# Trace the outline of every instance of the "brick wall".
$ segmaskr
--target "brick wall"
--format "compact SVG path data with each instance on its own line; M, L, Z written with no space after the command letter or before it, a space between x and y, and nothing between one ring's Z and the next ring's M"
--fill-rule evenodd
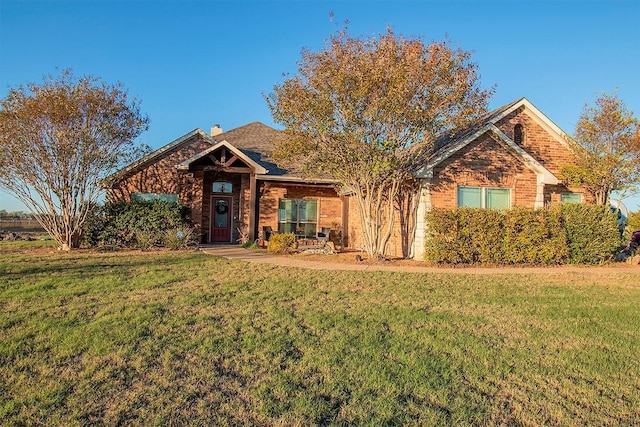
M343 202L334 189L321 186L305 185L271 182L261 182L260 187L258 232L260 234L265 226L270 226L274 231L278 231L278 213L279 201L282 199L293 199L318 200L318 221L316 230L319 231L324 227L335 229L343 226L342 211L343 213Z
M537 175L525 166L519 158L489 135L485 134L454 154L434 168L434 177L431 182L431 206L437 208L455 208L457 204L457 194L458 186L498 187L511 189L511 201L513 206L535 207Z
M451 208L457 207L457 186L503 187L511 189L512 205L533 208L535 203L537 179L535 173L526 167L520 158L486 134L453 155L435 168L431 188L431 203L432 207ZM553 136L520 108L498 122L497 127L510 138L514 138L514 126L520 124L523 130L523 139L520 146L535 159L557 177L561 178L561 170L564 165L572 163L574 159L570 150ZM583 202L593 202L593 196L581 188L561 185L546 185L544 192L544 203L558 203L562 193L571 192L583 193Z
M362 227L362 219L359 211L357 199L356 201L352 196L348 206L349 226L349 230L348 234L349 240L349 246L351 249L360 250L363 248L364 241ZM403 257L402 245L403 239L400 223L399 214L396 210L394 221L394 224L391 236L387 244L386 253L388 256L397 257ZM382 229L386 231L386 224L383 224Z
M574 163L574 157L567 145L557 139L531 117L523 111L523 106L498 122L496 126L513 140L515 124L521 124L523 131L523 140L520 146L535 159L557 177L562 179L561 171L563 166ZM583 194L583 203L595 203L595 198L583 188L560 185L555 186L545 186L544 203L560 203L561 193L574 192Z
M574 158L570 150L536 122L536 121L523 111L523 106L498 122L496 125L500 130L513 140L514 134L514 128L516 124L521 124L523 131L523 140L520 146L529 154L551 172L555 175L559 177L562 166L573 163Z
M190 218L198 233L201 233L203 219L202 214L203 172L189 173L179 173L176 169L176 165L212 146L201 135L195 135L188 141L162 154L160 158L154 160L115 184L107 192L108 197L114 200L130 200L132 192L170 194L178 194L179 202L187 207Z

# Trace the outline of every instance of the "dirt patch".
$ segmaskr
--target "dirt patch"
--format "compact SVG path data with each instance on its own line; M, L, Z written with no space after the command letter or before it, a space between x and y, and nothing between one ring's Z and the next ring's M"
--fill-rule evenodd
M360 264L383 265L421 266L425 266L424 262L414 260L404 259L400 257L391 257L383 260L369 259L366 252L358 251L347 251L331 254L324 254L301 252L291 255L292 257L312 261L342 264Z

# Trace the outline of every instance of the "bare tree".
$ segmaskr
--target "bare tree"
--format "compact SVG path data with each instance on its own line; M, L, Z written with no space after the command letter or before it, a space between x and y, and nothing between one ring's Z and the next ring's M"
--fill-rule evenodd
M139 101L130 98L121 84L109 85L94 76L75 78L69 69L56 76L45 77L42 84L31 83L11 89L0 105L0 186L12 193L30 209L41 224L63 250L68 250L79 246L82 225L92 202L96 202L100 192L97 183L116 168L128 151L134 149L134 141L148 126L148 118L140 114Z
M371 256L383 257L394 226L396 210L393 206L403 185L411 180L416 157L425 156L439 133L452 132L484 112L492 90L480 90L476 65L470 61L471 53L450 47L446 41L425 44L421 39L406 39L390 30L376 37L363 39L350 37L345 29L332 36L322 52L303 51L297 75L276 86L266 98L275 121L285 126L285 139L278 145L275 156L284 166L296 167L313 174L324 174L332 177L353 194L361 217L365 251Z

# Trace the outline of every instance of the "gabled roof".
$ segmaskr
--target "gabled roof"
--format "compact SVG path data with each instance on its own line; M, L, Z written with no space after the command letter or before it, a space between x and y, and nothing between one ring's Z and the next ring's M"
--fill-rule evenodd
M525 165L536 173L544 183L557 184L560 180L508 137L495 125L502 119L520 108L524 108L524 112L530 116L535 122L546 130L560 144L568 147L565 133L529 101L525 97L518 100L498 108L486 114L465 129L451 136L446 136L436 141L432 154L425 165L417 171L416 176L420 178L427 178L432 176L434 167L486 133L490 133L493 138L507 148L514 154L522 160Z
M261 164L251 159L248 155L225 140L220 142L177 165L177 169L180 171L188 171L191 164L196 161L205 157L219 149L224 147L240 159L258 174L267 174L268 170L264 168Z
M335 183L335 180L320 177L314 178L304 177L295 171L288 170L278 167L272 157L276 144L277 139L282 132L257 121L219 134L212 137L202 130L198 128L182 136L111 175L103 180L101 185L107 187L122 179L127 177L161 158L166 153L180 149L198 135L211 146L179 164L174 165L178 171L187 171L192 163L206 157L218 149L224 147L253 170L261 179L306 183Z
M217 142L225 140L238 148L261 153L268 156L272 155L275 147L275 142L281 131L277 130L257 121L250 123L219 134L212 138Z
M282 132L256 121L246 125L224 132L213 137L214 143L225 141L241 151L245 155L255 163L264 169L268 175L272 175L281 176L288 175L288 171L278 167L272 157L276 142Z
M148 154L139 160L132 163L107 177L102 181L105 183L112 183L122 178L124 178L156 160L166 153L178 149L183 145L190 142L193 137L199 136L209 143L213 144L216 142L211 137L202 130L197 128L182 136L154 151Z

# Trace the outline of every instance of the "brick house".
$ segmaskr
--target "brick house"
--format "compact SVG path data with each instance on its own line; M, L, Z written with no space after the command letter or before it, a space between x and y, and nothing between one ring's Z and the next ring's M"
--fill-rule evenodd
M239 239L240 229L246 228L252 240L269 231L294 232L300 237L315 238L318 232L347 225L348 198L340 196L336 191L335 181L323 178L303 179L298 172L280 169L270 157L279 131L258 122L254 122L224 133L217 125L208 134L199 129L195 129L116 173L108 179L107 192L110 198L117 200L144 199L155 198L178 201L187 207L192 224L199 231L201 243L235 243Z
M327 178L309 179L296 172L279 168L270 157L280 132L258 122L224 132L217 126L208 134L198 128L114 174L109 181L107 191L113 199L148 198L153 197L178 200L189 209L192 223L199 230L202 242L237 242L239 228L246 227L252 240L265 231L295 232L300 236L312 238L322 231L341 229L348 245L353 248L361 247L360 218L355 204L336 190L336 182ZM412 251L415 258L422 258L425 232L424 214L428 209L464 206L487 208L507 208L517 206L537 208L549 203L570 202L593 202L591 196L582 189L564 186L559 177L562 165L573 161L565 133L527 100L523 98L488 113L471 126L456 134L437 141L433 151L416 173L420 186ZM402 255L403 239L407 239L398 223L389 244L389 255Z
M463 206L501 209L515 207L539 208L550 203L594 203L593 196L580 187L569 187L560 180L562 166L573 162L573 155L565 133L524 97L486 114L472 126L450 137L443 138L436 142L433 152L416 175L420 182L420 190L415 239L415 258L422 258L425 232L425 212L432 208L451 208Z

